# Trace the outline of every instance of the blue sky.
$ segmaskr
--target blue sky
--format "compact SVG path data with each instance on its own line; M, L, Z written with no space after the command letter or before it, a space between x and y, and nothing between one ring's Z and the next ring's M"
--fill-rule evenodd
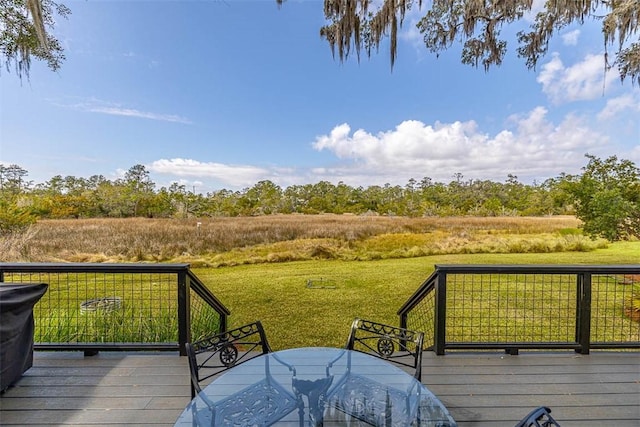
M587 153L603 157L614 155L640 163L640 89L618 79L616 70L603 74L603 40L597 24L564 28L551 42L550 52L533 72L515 54L515 29L502 29L511 47L504 64L487 72L461 64L458 45L436 58L424 48L414 27L420 12L414 11L405 18L394 69L390 68L387 44L375 56L338 62L318 32L324 21L322 0L289 1L279 9L274 0L178 1L140 1L72 0L64 2L73 11L68 20L59 20L55 33L64 45L67 59L57 74L34 61L29 81L20 81L14 72L1 71L0 163L21 165L35 183L43 183L55 175L83 177L99 174L114 180L135 164L144 164L159 187L178 182L199 192L250 187L260 180L270 180L283 187L327 181L357 186L406 184L410 178L449 182L459 172L467 179L505 180L510 173L526 184L567 173L579 173Z

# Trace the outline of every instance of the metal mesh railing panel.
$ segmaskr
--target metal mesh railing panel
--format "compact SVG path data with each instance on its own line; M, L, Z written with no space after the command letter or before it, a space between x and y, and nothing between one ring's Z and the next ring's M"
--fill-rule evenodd
M16 283L45 283L49 285L48 290L34 308L35 329L34 340L38 343L160 343L177 342L177 274L161 273L113 273L85 272L72 273L56 272L30 273L4 273L4 281Z
M424 348L429 348L434 346L435 326L435 292L429 292L409 313L407 317L407 329L424 332Z
M196 293L192 291L190 294L191 306L190 310L191 338L192 342L198 341L213 334L221 332L222 319L222 315L207 303Z
M640 343L640 275L592 275L591 312L591 342L595 345L625 343L632 342Z
M576 303L576 276L568 274L499 274L447 274L446 342L451 343L490 343L494 342L515 343L536 343L540 342L571 343L575 342Z

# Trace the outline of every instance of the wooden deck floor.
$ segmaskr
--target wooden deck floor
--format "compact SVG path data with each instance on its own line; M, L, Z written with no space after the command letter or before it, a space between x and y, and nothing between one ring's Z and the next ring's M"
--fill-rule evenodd
M542 404L552 407L552 414L563 427L616 425L614 426L640 426L640 352L596 352L583 356L569 352L553 353L524 353L514 357L499 353L451 353L441 357L427 351L423 363L423 382L438 396L461 426L512 426L531 409ZM0 397L0 426L146 426L171 426L190 399L187 359L176 354L120 353L101 353L96 356L84 357L82 353L36 352L33 367L13 386Z

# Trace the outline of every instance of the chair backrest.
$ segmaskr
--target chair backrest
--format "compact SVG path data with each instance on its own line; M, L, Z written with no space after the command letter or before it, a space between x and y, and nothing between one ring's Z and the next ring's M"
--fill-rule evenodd
M421 382L421 370L424 333L362 319L356 318L352 324L346 348L371 354L377 357L405 366L414 368L414 376Z
M189 363L191 379L191 388L192 398L201 391L201 382L237 365L264 354L271 352L265 331L260 321L255 322L213 335L192 343L186 343L186 351Z
M515 426L518 427L560 427L556 420L550 415L551 409L544 406L540 406L532 411Z

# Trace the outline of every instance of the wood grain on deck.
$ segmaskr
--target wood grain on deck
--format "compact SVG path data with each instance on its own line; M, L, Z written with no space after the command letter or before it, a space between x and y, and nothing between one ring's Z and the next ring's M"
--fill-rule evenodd
M500 353L449 353L441 357L426 351L423 361L423 383L438 396L461 427L474 426L512 426L536 406L545 405L552 409L552 414L563 427L616 425L614 426L640 426L640 352L593 352L589 355L581 355L570 352L545 353L533 352L512 356ZM81 352L35 352L33 367L13 386L0 396L0 426L172 426L190 399L188 360L173 353L103 353L85 358Z

